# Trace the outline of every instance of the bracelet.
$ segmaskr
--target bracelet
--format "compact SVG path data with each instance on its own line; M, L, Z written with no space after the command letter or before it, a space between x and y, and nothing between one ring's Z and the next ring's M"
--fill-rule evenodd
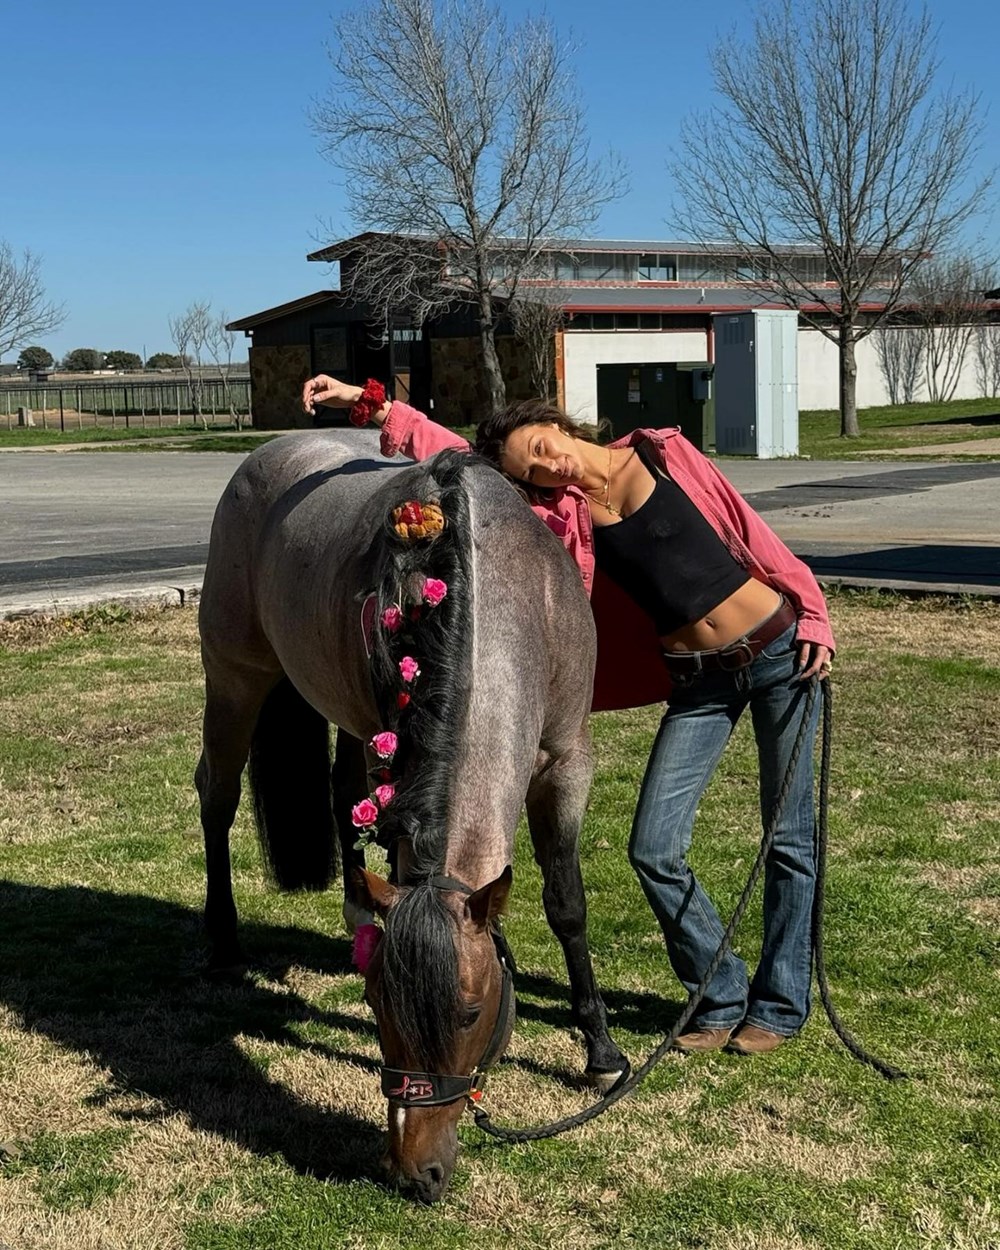
M361 427L367 424L384 403L386 398L385 387L375 379L368 379L359 398L349 411L349 420L356 426Z

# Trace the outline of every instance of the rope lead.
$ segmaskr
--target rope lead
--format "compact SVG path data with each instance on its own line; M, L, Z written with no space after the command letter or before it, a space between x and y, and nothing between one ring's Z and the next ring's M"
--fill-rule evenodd
M843 1025L832 1004L826 973L822 933L828 829L828 798L832 733L832 696L829 679L821 682L814 676L809 683L805 709L775 808L748 879L716 953L671 1030L638 1069L622 1079L598 1101L582 1111L547 1124L523 1129L494 1125L485 1109L478 1105L473 1111L476 1126L494 1138L508 1142L525 1143L555 1136L593 1120L638 1087L660 1062L689 1022L732 944L735 933L746 911L772 845L806 738L818 689L822 689L824 698L819 797L819 811L814 840L816 875L812 923L812 943L817 981L822 1002L835 1033L852 1055L890 1080L905 1079L905 1072L867 1053Z

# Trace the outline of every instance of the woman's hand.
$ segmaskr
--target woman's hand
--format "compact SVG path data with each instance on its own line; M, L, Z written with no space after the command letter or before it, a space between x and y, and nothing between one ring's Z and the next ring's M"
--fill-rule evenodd
M336 408L351 408L361 396L363 388L346 384L328 375L320 374L305 381L302 394L302 405L305 413L314 414L317 403Z
M832 664L832 654L829 648L824 645L807 642L800 642L799 647L799 680L806 680L815 675L821 680L828 679Z

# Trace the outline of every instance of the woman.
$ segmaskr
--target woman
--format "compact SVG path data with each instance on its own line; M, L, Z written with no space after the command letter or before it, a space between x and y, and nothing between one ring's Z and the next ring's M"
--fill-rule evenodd
M670 696L642 782L629 848L630 859L661 928L673 970L690 993L720 946L724 926L686 862L697 806L740 715L749 706L758 749L762 818L769 823L805 711L808 678L828 676L834 647L825 602L811 571L789 551L711 463L675 430L639 430L607 447L596 444L557 408L529 400L479 424L475 448L524 488L535 511L564 542L592 598L599 639L594 709L643 705ZM728 953L676 1047L687 1052L725 1048L745 1055L770 1052L799 1031L809 1014L811 977L811 916L814 887L812 748L819 706L815 700L806 739L765 867L764 937L760 961L751 981L739 956ZM381 400L377 383L360 389L320 374L304 384L303 407L311 413L316 403L352 409L381 426L382 451L421 459L466 441L405 404Z

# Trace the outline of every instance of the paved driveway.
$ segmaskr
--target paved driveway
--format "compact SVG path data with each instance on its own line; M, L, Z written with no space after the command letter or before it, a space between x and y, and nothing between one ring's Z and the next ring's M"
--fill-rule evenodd
M156 589L188 590L200 585L215 502L243 456L235 453L131 452L0 453L0 613L24 607L54 607L124 592ZM724 472L784 539L822 578L888 585L899 584L1000 593L1000 462L938 463L880 463L734 460L719 462ZM357 431L360 452L375 450L376 435Z

